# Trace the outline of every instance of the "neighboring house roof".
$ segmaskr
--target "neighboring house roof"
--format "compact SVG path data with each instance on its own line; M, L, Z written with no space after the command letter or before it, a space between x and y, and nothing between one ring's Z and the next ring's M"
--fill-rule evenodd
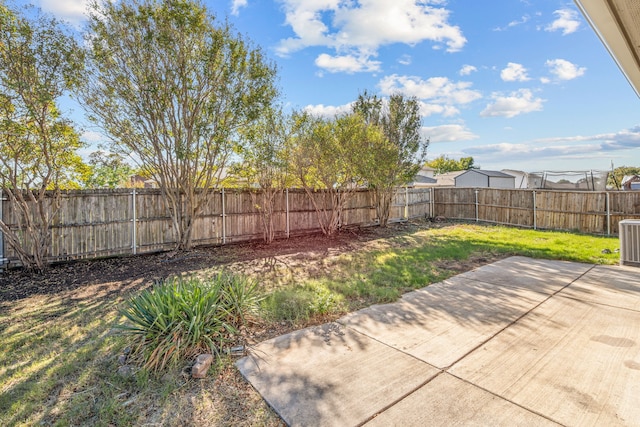
M440 174L436 176L435 177L437 181L438 185L445 186L454 186L455 184L455 178L462 174L466 172L467 171L454 171L456 172L451 172Z
M627 184L627 183L634 182L638 180L640 180L640 175L625 175L622 180L621 185L623 186Z
M414 179L413 182L414 186L416 184L433 184L437 183L437 179L429 177L418 174Z
M516 178L514 176L503 172L497 171L485 170L475 169L471 169L463 172L476 172L483 175L490 177Z
M635 91L640 97L640 2L636 0L574 0L597 34Z

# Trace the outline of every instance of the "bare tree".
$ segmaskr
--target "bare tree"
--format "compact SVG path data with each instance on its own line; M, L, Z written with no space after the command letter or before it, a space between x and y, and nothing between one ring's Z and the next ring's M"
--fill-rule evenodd
M40 270L45 269L51 242L51 227L57 215L60 199L59 188L73 180L72 173L83 163L75 151L82 146L78 135L69 121L63 118L55 102L77 83L82 69L81 51L75 41L56 20L38 14L34 20L29 20L0 3L0 186L8 197L10 210L4 216L12 221L5 223L0 217L0 227L7 241L25 267Z
M238 35L234 35L228 25L214 25L214 19L201 4L187 0L108 0L99 5L94 5L89 22L89 70L81 101L91 113L90 117L113 141L114 149L137 158L141 167L158 181L172 219L178 249L190 248L193 223L202 207L208 200L209 190L219 185L222 172L238 143L238 133L261 115L277 94L274 82L276 71L260 51Z

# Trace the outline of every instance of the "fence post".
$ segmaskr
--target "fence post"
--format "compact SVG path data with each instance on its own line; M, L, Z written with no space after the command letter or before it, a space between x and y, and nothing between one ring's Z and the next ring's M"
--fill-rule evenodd
M407 221L409 218L409 201L408 190L408 186L405 186L405 203L404 216Z
M222 215L221 213L222 221L222 245L226 244L226 223L225 202L225 191L224 186L221 191L221 195L222 203L221 205L222 209Z
M477 189L475 189L475 219L477 223L479 220L479 205L478 198L479 190Z
M536 230L537 230L537 220L536 201L536 191L534 190L532 191L533 197L533 229Z
M429 187L430 206L429 205L430 214L430 218L434 218L435 216L435 191L433 187L431 187L430 189Z
M607 190L606 194L606 198L607 224L607 235L610 236L611 234L611 220L610 199L610 194Z
M285 189L286 201L286 237L289 238L290 236L290 220L289 199L289 188Z
M4 238L4 234L0 229L0 270L3 269L6 263L5 252ZM7 199L4 198L4 191L0 188L0 220L4 219L3 218L3 207L4 203Z
M133 192L131 193L132 197L132 251L133 255L137 255L137 215L136 194L136 190L137 189L133 188Z

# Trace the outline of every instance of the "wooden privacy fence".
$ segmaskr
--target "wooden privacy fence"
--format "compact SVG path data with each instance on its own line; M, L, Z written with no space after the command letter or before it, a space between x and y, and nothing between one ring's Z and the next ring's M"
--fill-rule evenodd
M78 190L63 192L59 210L51 229L50 262L156 252L173 249L176 241L170 216L159 189L117 189L113 190ZM209 198L193 225L192 240L195 245L216 245L261 239L263 235L261 213L256 205L259 199L249 191L222 189L209 192ZM285 191L276 197L273 218L276 239L320 231L317 215L304 190L293 189ZM430 209L430 193L413 189L401 189L395 196L390 215L390 222L396 222L423 215ZM349 201L342 217L342 226L367 226L376 224L376 213L371 192L364 190L355 192ZM0 268L8 263L18 266L17 257L12 249L4 244L4 238L0 231ZM16 230L18 222L8 200L0 200L0 218Z
M458 188L447 188L434 190L433 199L433 212L444 217L526 227L535 229L566 230L592 234L617 235L619 231L618 225L621 220L626 219L640 218L640 191L618 192L577 192L567 191Z
M390 215L390 223L412 218L441 216L451 219L471 220L539 229L568 230L594 234L614 235L618 233L618 223L624 219L640 218L640 192L573 192L565 191L453 188L412 189L402 188L395 195ZM63 192L60 208L51 230L50 262L154 252L171 249L176 245L171 218L158 189L119 189L115 190L84 190ZM258 199L249 191L223 189L210 192L208 201L193 225L193 242L197 245L216 245L261 239L263 234L260 210L256 205ZM285 191L276 198L273 216L276 239L319 231L316 213L304 190L294 189ZM372 192L363 190L356 192L350 200L342 218L342 226L368 226L377 224ZM4 222L14 227L17 222L14 210L0 192L0 216ZM17 256L6 244L0 231L0 267L5 266L8 260L16 266Z

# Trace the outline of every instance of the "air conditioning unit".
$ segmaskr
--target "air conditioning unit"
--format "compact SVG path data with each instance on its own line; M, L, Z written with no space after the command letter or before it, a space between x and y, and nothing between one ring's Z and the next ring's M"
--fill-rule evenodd
M628 265L640 267L640 220L623 220L619 222L620 252L620 265Z

